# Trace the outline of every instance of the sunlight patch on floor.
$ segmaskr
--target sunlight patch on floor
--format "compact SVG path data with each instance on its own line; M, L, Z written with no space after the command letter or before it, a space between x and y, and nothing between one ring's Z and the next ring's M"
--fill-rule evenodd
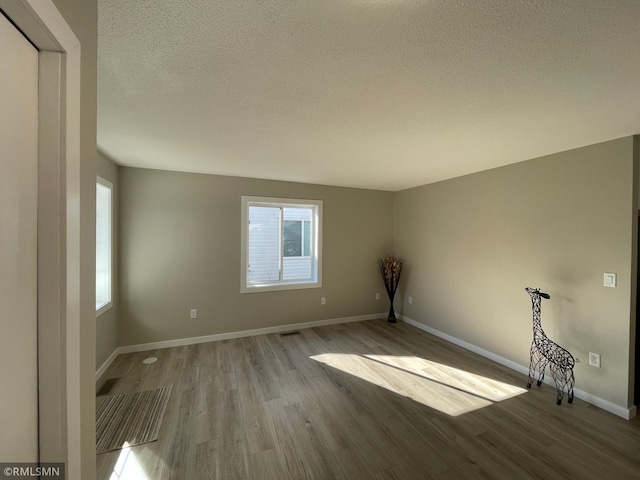
M376 385L452 416L456 416L488 406L524 393L526 389L414 356L367 355L336 353L327 353L313 356L311 358Z
M128 443L125 442L110 478L110 480L149 480L149 478L140 464Z

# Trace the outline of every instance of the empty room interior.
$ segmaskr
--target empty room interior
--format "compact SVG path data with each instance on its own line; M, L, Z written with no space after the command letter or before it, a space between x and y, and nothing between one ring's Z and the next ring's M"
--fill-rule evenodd
M640 475L640 431L635 416L634 377L638 151L640 39L632 14L640 11L624 1L606 7L597 2L529 5L519 2L409 2L363 1L314 4L220 2L201 4L98 2L98 175L114 189L113 305L96 319L98 387L113 379L97 399L173 386L156 442L97 454L98 479L135 468L150 478L536 478L558 475L573 478L600 478L609 472L623 478ZM524 288L537 287L551 296L542 302L541 321L546 335L581 361L574 368L576 402L557 405L555 384L526 388L532 338L531 299ZM377 262L393 253L403 264L394 304L400 323L387 322L389 301ZM604 274L615 273L615 287L605 287ZM309 207L308 221L291 216ZM269 249L270 211L276 226ZM600 367L590 365L590 353L599 355ZM305 273L290 264L307 261Z
M59 425L66 447L53 457L40 430L41 460L67 462L68 479L413 479L640 478L640 424L635 414L640 395L637 319L640 140L640 3L632 1L474 1L336 0L322 2L258 1L47 0L77 38L81 49L78 71L79 190L67 193L67 211L78 210L78 266L64 273L78 289L77 323L67 321L62 380L69 423Z

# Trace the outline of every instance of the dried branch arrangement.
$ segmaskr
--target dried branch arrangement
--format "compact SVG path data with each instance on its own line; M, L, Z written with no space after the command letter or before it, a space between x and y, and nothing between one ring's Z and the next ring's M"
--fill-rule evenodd
M396 323L395 313L393 307L393 301L399 282L403 264L401 260L394 255L388 255L378 260L379 267L391 305L387 321L391 323Z

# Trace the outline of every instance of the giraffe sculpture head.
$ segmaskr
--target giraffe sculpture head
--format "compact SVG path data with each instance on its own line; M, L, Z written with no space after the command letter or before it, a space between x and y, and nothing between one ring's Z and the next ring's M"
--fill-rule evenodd
M534 299L539 298L550 299L550 295L546 293L540 291L540 289L538 288L527 287L525 289L530 296Z

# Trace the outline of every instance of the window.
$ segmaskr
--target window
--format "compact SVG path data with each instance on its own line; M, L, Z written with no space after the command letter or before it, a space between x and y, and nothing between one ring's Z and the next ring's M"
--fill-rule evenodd
M98 315L109 309L112 301L112 184L104 179L98 177L96 185L96 310Z
M262 291L321 287L321 247L322 201L257 197L242 196L242 274L241 293Z

